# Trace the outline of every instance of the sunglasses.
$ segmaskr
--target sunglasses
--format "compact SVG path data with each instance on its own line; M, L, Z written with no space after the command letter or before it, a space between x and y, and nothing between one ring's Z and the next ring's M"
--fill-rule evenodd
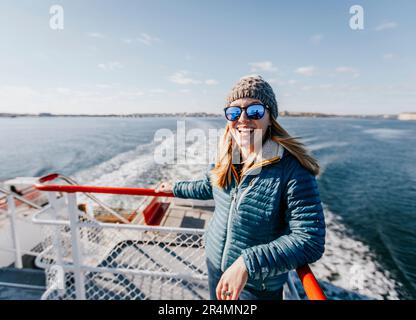
M243 111L245 111L247 118L251 120L258 120L262 118L263 118L266 109L268 109L265 105L259 104L252 104L245 108L243 108L239 106L232 106L224 108L225 116L228 121L237 121L240 117Z

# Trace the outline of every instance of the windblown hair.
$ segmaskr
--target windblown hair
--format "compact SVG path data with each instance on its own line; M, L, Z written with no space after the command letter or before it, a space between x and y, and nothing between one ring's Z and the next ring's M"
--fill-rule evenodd
M269 132L269 138L281 145L299 161L301 165L315 176L319 174L320 167L316 159L309 155L303 143L299 142L297 138L293 137L272 117L270 117L271 129ZM231 184L232 178L232 171L231 166L234 152L240 152L236 148L240 148L231 140L233 140L229 126L227 125L223 136L219 146L217 161L214 168L212 170L212 183L221 188L226 188ZM255 157L249 157L245 162L241 171L243 175L254 163Z

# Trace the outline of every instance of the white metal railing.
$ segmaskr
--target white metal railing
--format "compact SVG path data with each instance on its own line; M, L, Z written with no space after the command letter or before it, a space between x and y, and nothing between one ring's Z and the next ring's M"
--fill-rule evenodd
M21 234L19 233L18 220L19 218L17 213L15 201L17 200L25 204L30 208L34 208L36 210L42 210L42 207L12 191L10 191L0 186L0 192L6 196L7 200L7 211L3 212L10 225L11 247L4 246L4 244L0 247L0 251L14 254L14 264L16 268L23 268L23 263L22 258L24 254L29 255L36 256L40 253L29 250L22 249L21 240ZM8 232L5 229L3 235Z
M32 217L33 222L44 226L48 235L49 245L37 259L37 265L45 267L48 285L42 299L204 299L208 298L208 280L206 268L203 238L204 230L198 229L111 223L105 223L94 220L76 207L76 194L70 194L65 198L52 200L49 212L39 212ZM295 272L291 271L284 291L285 299L300 300L295 283ZM52 199L54 194L50 193Z
M37 259L37 264L45 267L48 281L48 288L43 297L45 299L61 298L67 299L208 299L208 292L203 239L204 229L178 228L128 224L106 223L100 222L78 210L75 192L57 200L55 193L50 192L51 210L38 213L33 216L32 221L45 227L46 240L49 244ZM64 279L56 279L56 267L61 268ZM63 287L56 283L62 283Z
M7 196L12 196L18 200L26 204L31 207L32 207L36 209L41 209L42 207L31 201L25 198L14 192L8 190L0 186L0 193L2 193L6 195Z

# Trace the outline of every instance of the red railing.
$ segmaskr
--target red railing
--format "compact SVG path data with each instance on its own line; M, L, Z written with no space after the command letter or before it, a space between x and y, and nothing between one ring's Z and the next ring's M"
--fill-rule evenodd
M55 179L59 178L60 175L56 173L39 178L39 184L35 184L35 188L41 191L48 191L74 193L93 193L110 194L127 195L146 196L169 197L174 197L173 193L163 192L157 192L153 189L139 188L115 187L86 186L76 185L62 185L48 184L46 185L42 183L51 181Z
M39 180L40 184L35 184L35 188L41 191L75 193L79 192L84 193L98 193L111 194L128 195L143 196L166 197L174 197L173 193L169 192L158 192L154 189L138 188L114 187L85 186L77 185L57 185L51 184L45 185L44 183L59 178L59 174L54 173L40 178ZM326 297L317 280L309 266L309 264L295 269L299 277L305 292L309 300L326 300ZM157 209L156 201L152 201L149 206L146 207L148 219L149 224L161 223L159 217L153 214L149 214L149 212L156 212L155 208ZM144 212L145 216L146 219L146 212Z
M305 292L309 300L326 300L326 297L318 282L309 266L310 265L306 265L296 269L298 275L300 279Z

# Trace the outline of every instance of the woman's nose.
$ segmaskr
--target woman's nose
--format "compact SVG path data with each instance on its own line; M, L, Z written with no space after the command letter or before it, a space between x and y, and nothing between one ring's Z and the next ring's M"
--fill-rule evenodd
M250 121L251 120L247 117L246 110L247 109L243 109L239 119L240 122L246 121Z

